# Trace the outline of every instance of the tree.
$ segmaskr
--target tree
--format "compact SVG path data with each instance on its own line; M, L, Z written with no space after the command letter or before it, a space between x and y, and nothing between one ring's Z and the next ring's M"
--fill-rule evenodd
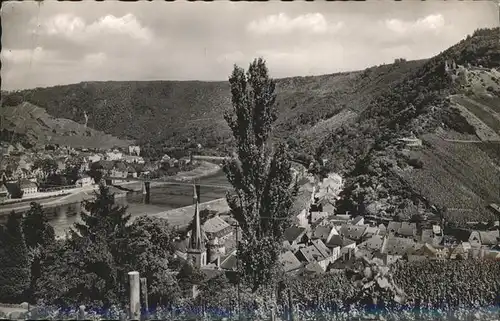
M93 307L106 309L119 301L119 282L124 282L118 276L116 265L105 236L98 234L92 241L89 237L75 239L71 242L59 241L49 246L42 261L42 272L36 286L36 297L44 300L48 303L64 307L82 304Z
M115 292L121 300L126 296L126 288L123 283L126 279L127 271L127 264L129 255L127 250L129 227L127 226L131 216L127 212L127 207L116 205L114 196L105 185L101 184L95 200L84 203L85 208L89 213L81 213L81 219L84 224L76 222L70 232L70 241L74 249L78 251L82 251L82 244L91 244L96 247L105 243L105 249L102 253L104 258L112 257L103 264L107 264L113 262L115 268L109 267L108 270L113 271L114 275L108 275L108 281L115 285Z
M96 193L96 199L92 201L88 201L83 204L88 213L81 212L81 219L83 223L75 223L74 228L70 232L72 236L72 239L80 237L88 237L92 238L100 234L104 235L111 240L115 236L117 232L122 232L126 230L126 226L131 216L125 212L127 212L127 207L123 207L115 204L115 200L114 196L105 185L101 184L99 186L99 192Z
M24 299L24 296L30 285L30 269L28 252L22 230L21 215L12 211L8 217L5 226L0 226L0 298L1 302L18 302Z
M43 158L45 159L38 159L34 162L33 167L33 169L41 169L45 175L46 176L53 174L57 171L58 167L57 163L53 159L47 158Z
M254 291L264 284L272 284L274 274L279 266L278 261L281 249L281 242L284 230L290 225L294 191L292 184L291 166L287 146L281 142L274 149L269 140L277 112L274 106L276 97L274 81L269 77L267 68L263 59L259 58L252 62L247 73L236 65L229 79L232 96L233 110L225 113L224 117L232 131L236 145L236 152L232 160L225 163L224 170L229 181L234 188L234 192L228 194L227 198L232 214L242 229L243 240L238 244L238 256L241 261L244 275Z
M55 233L53 227L49 223L49 221L45 214L41 205L35 202L31 202L30 208L26 213L22 223L25 240L28 248L35 248L39 246L46 246L54 241L55 237Z
M151 306L158 305L166 305L174 302L180 293L175 278L173 277L169 268L174 253L173 244L174 232L167 220L159 218L147 216L142 216L133 221L130 227L127 249L130 260L128 263L129 270L134 270L139 272L141 276L147 278L149 303Z
M103 167L102 166L99 162L93 162L90 166L90 171L89 169L88 175L93 179L96 184L100 183L101 180L103 175L102 172Z
M74 159L76 160L69 161L65 164L65 168L63 172L63 174L66 178L67 181L69 185L74 185L76 182L80 177L80 169L82 165L82 161L78 159Z
M30 252L31 264L31 279L29 297L33 300L33 293L37 280L41 275L41 261L45 252L44 249L55 241L55 233L53 227L50 225L41 205L33 201L30 205L31 207L26 214L22 222L22 225L24 237L27 247Z

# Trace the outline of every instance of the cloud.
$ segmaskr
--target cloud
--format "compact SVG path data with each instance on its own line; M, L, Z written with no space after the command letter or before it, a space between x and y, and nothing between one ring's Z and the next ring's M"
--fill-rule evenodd
M101 65L106 61L107 57L105 53L101 52L97 53L95 53L87 54L84 58L84 62L87 64L93 65L93 66L97 65Z
M55 53L50 51L45 50L39 46L32 50L28 49L10 49L4 48L1 53L2 61L4 58L6 63L10 62L16 64L26 64L39 62L44 61L54 57Z
M240 63L246 59L247 59L245 54L244 54L240 51L233 51L235 52L231 52L224 54L223 54L217 57L216 60L219 63L226 63L236 64Z
M439 14L432 14L414 21L406 21L398 19L388 19L384 21L385 27L391 31L397 34L420 33L432 31L438 31L444 27L446 23L443 15Z
M286 13L280 13L276 15L270 15L262 19L251 21L247 26L247 30L251 33L259 35L268 34L276 35L289 34L295 32L301 32L315 34L319 34L334 33L341 29L344 25L343 22L329 23L321 13L309 13L292 18L290 18Z
M85 20L73 14L59 14L50 18L42 23L42 34L57 36L62 36L77 42L82 42L86 41L90 38L102 37L108 35L124 35L134 39L143 41L147 43L151 42L153 38L153 34L151 30L141 24L134 15L129 13L121 17L116 17L113 15L107 15L90 24L86 24Z

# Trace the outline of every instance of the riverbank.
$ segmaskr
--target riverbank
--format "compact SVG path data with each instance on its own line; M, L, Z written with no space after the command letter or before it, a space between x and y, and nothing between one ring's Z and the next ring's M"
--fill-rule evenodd
M168 220L169 224L173 226L180 227L184 227L188 225L193 218L195 209L195 205L191 205L182 207L162 212L148 215ZM225 198L218 199L202 203L199 204L199 211L206 210L204 209L215 211L219 213L227 213L230 209Z
M183 182L187 182L211 176L215 175L221 170L221 166L216 164L205 161L199 161L199 166L194 169L190 171L182 172L177 173L176 175L165 177L163 177L171 182L152 181L150 185L150 188L167 186L172 184L171 181ZM141 192L143 187L141 182L134 181L136 182L120 182L113 185L123 187L135 192Z
M83 200L87 200L93 197L93 194L98 188L97 184L84 187L66 190L64 194L42 198L31 199L31 198L26 199L22 199L18 202L0 205L0 215L7 214L13 211L21 211L29 209L31 202L36 202L45 207L65 205L83 201Z

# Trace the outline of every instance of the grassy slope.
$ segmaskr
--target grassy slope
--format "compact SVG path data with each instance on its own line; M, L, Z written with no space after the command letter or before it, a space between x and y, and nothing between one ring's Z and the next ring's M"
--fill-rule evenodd
M331 169L346 175L348 188L340 205L345 208L365 210L375 199L385 203L387 212L397 212L401 208L419 206L425 208L430 206L429 201L452 207L454 203L481 208L488 201L500 201L493 194L496 187L492 179L484 181L484 177L493 178L497 169L486 164L498 164L497 148L491 144L460 146L447 144L431 135L438 126L443 126L446 134L452 136L459 132L471 137L476 131L450 104L446 97L452 94L459 95L496 83L487 79L480 73L476 74L478 80L470 86L461 88L454 83L444 69L444 59L453 59L460 65L472 64L491 68L500 66L499 28L479 32L431 59L373 67L364 71L309 77L296 77L277 80L279 117L276 135L287 139L299 151L315 153L320 157L329 158ZM227 82L198 82L152 81L146 82L96 82L21 91L23 99L45 108L50 114L79 121L83 119L83 110L90 115L89 126L118 136L151 141L155 140L170 146L183 144L189 138L206 146L222 146L229 133L222 116L225 109L230 108L230 94ZM409 135L411 131L419 136L426 135L424 149L409 155L401 152L394 143L398 137ZM486 103L492 110L498 110L498 93L488 98L482 92L471 98L477 102ZM442 185L439 192L421 189L420 185L430 182L430 176ZM411 169L407 163L408 158L422 159L424 169ZM465 192L457 196L445 191L461 189ZM484 157L480 163L468 158L476 155ZM475 165L481 173L467 174ZM466 108L475 109L474 104L466 104ZM484 111L473 112L484 116ZM483 211L477 215L488 215Z
M92 148L102 148L125 147L132 143L93 129L88 128L71 120L60 118L55 118L51 116L43 109L29 103L25 102L15 106L3 106L0 110L0 116L2 119L2 128L5 134L2 138L9 142L16 142L20 140L25 143L33 145L38 144L57 144L75 147Z

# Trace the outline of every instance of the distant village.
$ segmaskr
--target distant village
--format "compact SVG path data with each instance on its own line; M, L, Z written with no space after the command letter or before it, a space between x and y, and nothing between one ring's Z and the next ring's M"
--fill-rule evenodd
M129 178L145 177L150 178L157 178L170 175L175 175L178 171L192 169L196 162L189 157L184 157L176 159L166 154L159 160L145 160L141 155L141 146L129 146L127 150L117 148L105 151L101 150L77 149L65 146L49 145L37 148L25 149L19 144L15 146L3 142L0 146L1 159L0 164L0 201L20 199L34 199L55 192L78 188L88 187L96 184L93 172L100 172L100 176L115 178L113 183Z

